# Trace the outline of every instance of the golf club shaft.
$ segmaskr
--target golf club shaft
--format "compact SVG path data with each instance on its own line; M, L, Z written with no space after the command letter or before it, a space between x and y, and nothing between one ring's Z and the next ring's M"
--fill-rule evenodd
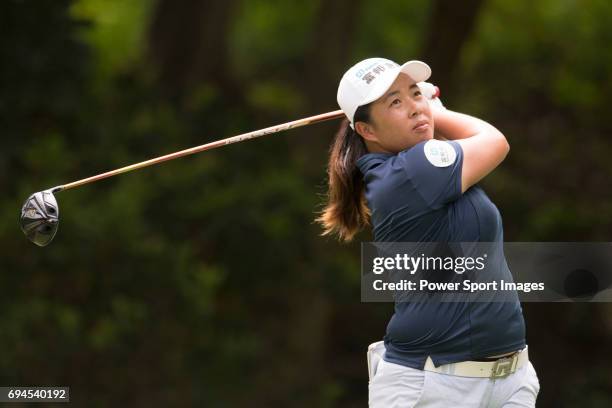
M250 132L190 148L120 168L53 188L50 191L54 193L74 188L100 180L146 167L185 156L216 148L226 145L280 132L286 130L329 120L340 118L344 116L343 110L337 110L281 124Z

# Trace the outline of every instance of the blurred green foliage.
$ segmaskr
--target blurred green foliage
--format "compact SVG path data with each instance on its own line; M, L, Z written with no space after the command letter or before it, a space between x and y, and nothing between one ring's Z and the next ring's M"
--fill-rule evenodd
M126 1L110 0L81 0L72 3L69 9L69 15L76 20L87 21L89 25L78 31L77 36L89 44L96 55L96 70L95 74L103 80L108 80L107 77L128 70L135 65L142 62L142 50L146 48L146 28L155 2L151 0Z
M19 208L30 193L190 146L336 108L334 85L343 71L329 73L323 66L347 67L357 59L378 54L402 61L419 55L426 33L445 21L429 21L436 2L388 0L350 3L355 17L342 25L325 2L233 1L225 29L213 38L189 37L194 44L222 41L228 58L214 55L155 58L152 22L176 17L176 32L199 32L195 28L216 22L221 1L188 1L10 0L0 4L0 113L3 145L0 155L0 255L3 318L0 327L0 384L70 385L74 405L92 407L121 406L365 406L366 390L365 346L381 337L393 306L359 303L359 244L342 245L323 237L313 221L324 191L326 146L335 125L322 125L230 146L58 194L62 224L50 247L34 248L18 230ZM453 93L441 94L448 108L484 117L506 132L513 150L504 164L485 181L485 187L503 213L507 240L610 241L612 206L608 187L612 174L607 98L612 96L610 33L611 3L604 1L528 1L486 0L453 68ZM554 305L525 305L530 348L542 382L541 406L610 406L610 306L583 304L559 309ZM345 49L316 54L335 43L320 40L317 27L335 27L338 35L351 34ZM185 76L180 86L160 79L160 71L182 76L181 68L190 62L202 67L202 76ZM573 354L571 376L556 375L558 357ZM155 37L175 42L170 29ZM306 56L337 55L341 61Z

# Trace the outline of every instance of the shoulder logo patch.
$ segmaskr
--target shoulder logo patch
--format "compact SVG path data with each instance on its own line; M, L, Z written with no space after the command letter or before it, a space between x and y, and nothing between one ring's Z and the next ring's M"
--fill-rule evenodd
M439 140L433 139L426 142L424 146L424 152L427 159L431 164L437 167L446 167L451 165L455 162L456 158L456 152L453 147L449 143Z

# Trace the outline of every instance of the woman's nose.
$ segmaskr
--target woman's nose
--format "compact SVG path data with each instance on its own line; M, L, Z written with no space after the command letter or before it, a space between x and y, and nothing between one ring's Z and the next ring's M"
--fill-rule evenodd
M420 108L419 104L418 104L413 101L411 101L409 105L409 117L412 118L418 116L420 112Z

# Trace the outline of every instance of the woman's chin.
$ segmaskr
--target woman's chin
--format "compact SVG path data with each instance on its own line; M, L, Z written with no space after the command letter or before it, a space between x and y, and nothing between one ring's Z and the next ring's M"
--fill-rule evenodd
M434 136L433 132L427 132L422 135L421 136L421 141L425 141L430 140L434 138Z

